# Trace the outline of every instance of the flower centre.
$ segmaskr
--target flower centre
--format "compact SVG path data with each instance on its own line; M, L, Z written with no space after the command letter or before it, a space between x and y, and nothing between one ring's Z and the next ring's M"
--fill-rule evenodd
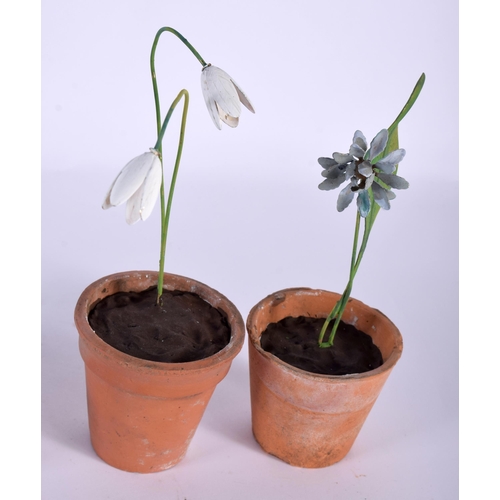
M359 190L365 189L365 188L367 177L360 173L358 169L359 165L365 160L361 159L359 160L355 160L355 166L354 175L356 178L356 185L351 187L351 191L355 192Z

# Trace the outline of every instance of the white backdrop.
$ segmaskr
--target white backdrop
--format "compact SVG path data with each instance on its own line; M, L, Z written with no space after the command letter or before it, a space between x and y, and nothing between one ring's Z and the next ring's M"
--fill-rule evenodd
M44 499L286 499L455 499L458 493L458 11L453 0L382 0L234 1L44 0L42 10L42 486ZM174 36L164 33L158 48L156 63L164 114L179 90L185 86L191 97L185 146L175 195L165 270L200 280L228 296L245 318L251 307L265 295L285 287L302 286L342 291L346 283L355 215L354 205L340 215L335 209L338 191L322 192L316 188L322 179L317 157L348 150L355 129L361 129L369 140L396 117L423 71L428 77L420 98L400 126L400 145L408 151L399 171L410 183L410 190L399 192L390 212L380 212L352 295L387 314L401 329L405 345L403 354L349 455L340 463L323 470L297 470L264 453L252 438L246 345L216 391L183 462L171 470L151 475L130 474L110 468L93 453L88 437L83 364L78 351L72 310L82 290L98 277L122 270L157 269L159 242L158 205L150 219L130 227L124 221L124 206L103 212L100 207L109 185L123 165L155 144L154 104L149 72L149 53L156 31L164 25L178 29L207 60L231 74L250 97L257 114L242 110L239 128L218 130L213 126L200 92L200 64ZM180 108L163 147L167 158L178 133Z

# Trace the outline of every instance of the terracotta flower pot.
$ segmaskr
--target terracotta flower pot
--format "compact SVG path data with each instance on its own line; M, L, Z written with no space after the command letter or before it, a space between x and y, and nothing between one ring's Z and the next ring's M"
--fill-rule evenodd
M194 292L213 306L226 312L231 330L231 338L229 344L215 355L198 361L182 363L164 363L145 360L130 356L110 346L97 336L88 323L88 314L97 300L120 291L141 291L157 284L157 272L135 271L110 275L95 282L85 289L78 301L75 311L75 321L79 334L80 351L85 364L89 423L91 442L97 454L107 463L122 470L147 473L167 469L178 463L184 456L215 387L226 375L233 359L241 349L244 341L244 323L236 307L224 296L200 282L176 275L166 274L164 286L168 289Z
M247 319L247 328L249 336L250 373L253 434L257 441L265 451L294 466L313 468L328 466L341 460L350 450L364 422L392 369L402 354L402 337L395 325L381 312L351 298L342 319L370 335L382 354L384 362L380 367L366 373L340 376L314 374L291 366L261 348L259 339L269 323L277 322L288 316L326 317L341 296L335 293L305 288L283 290L270 295L253 307Z

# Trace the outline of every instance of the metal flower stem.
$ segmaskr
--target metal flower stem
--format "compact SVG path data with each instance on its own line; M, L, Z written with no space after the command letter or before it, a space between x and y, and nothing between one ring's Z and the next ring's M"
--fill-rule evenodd
M365 220L364 233L361 245L358 252L358 244L361 214L356 210L356 220L352 254L349 277L348 283L340 299L336 304L324 322L318 341L320 347L332 347L338 327L352 290L354 280L366 248L371 230L374 220L372 216L373 209ZM330 323L335 317L335 321L327 342L323 342L327 329Z
M172 28L168 27L164 27L159 29L154 39L151 51L150 60L150 65L152 80L155 104L156 115L157 131L158 135L160 133L161 125L161 120L160 103L157 83L155 65L155 58L156 50L160 37L163 32L169 32L173 34L184 43L203 66L208 65L198 52L187 39L182 36L179 32ZM161 149L159 151L161 154Z
M155 36L151 51L150 60L150 65L155 105L156 118L158 141L155 149L159 152L162 165L162 181L160 191L161 217L161 237L157 302L159 303L163 290L163 279L165 255L168 225L176 178L182 150L182 145L184 138L185 124L189 99L189 95L186 90L181 91L172 105L163 125L161 123L161 117L160 102L156 76L155 63L155 56L158 43L163 32L170 32L184 43L203 66L208 65L205 61L194 47L175 29L168 27L164 27L158 30ZM165 195L163 169L162 150L161 139L165 130L161 133L162 129L167 126L169 120L173 110L179 101L183 94L185 99L183 115L177 156L172 178L167 206L165 206Z
M171 208L179 166L182 154L189 103L189 93L183 88L173 102L166 117L159 135L157 143L155 146L156 151L161 146L161 142L172 113L180 100L184 97L184 105L183 109L177 154L170 184L168 200L165 209L165 190L164 185L163 162L162 165L162 181L160 189L161 211L161 239L160 250L159 271L157 289L157 303L160 303L163 290L163 282L166 246Z

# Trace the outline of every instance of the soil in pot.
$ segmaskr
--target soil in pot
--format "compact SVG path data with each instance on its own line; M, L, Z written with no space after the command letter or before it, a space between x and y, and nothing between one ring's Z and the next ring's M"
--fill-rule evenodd
M164 290L160 306L156 304L157 290L155 286L141 292L119 292L108 296L96 303L89 313L88 318L91 327L100 338L113 347L122 352L141 359L171 363L189 362L206 358L222 350L230 341L231 331L227 318L224 312L214 307L194 293L176 290L172 291Z
M328 348L320 348L318 344L318 337L325 320L321 318L301 317L287 317L276 323L269 324L263 333L260 340L262 348L289 364L296 367L309 372L328 375L342 375L367 372L381 366L383 362L382 355L379 349L373 342L370 336L358 330L354 326L341 321L337 330L333 346ZM332 320L325 338L327 338L333 324Z

